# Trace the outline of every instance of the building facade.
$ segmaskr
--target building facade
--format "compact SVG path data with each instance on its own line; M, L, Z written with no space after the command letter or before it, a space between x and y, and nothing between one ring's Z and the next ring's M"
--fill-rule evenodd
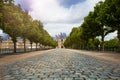
M64 45L64 43L66 38L66 34L65 33L61 33L57 35L56 34L56 39L58 43L57 49L58 48L65 48Z
M58 48L65 48L64 45L64 43L65 39L58 39Z

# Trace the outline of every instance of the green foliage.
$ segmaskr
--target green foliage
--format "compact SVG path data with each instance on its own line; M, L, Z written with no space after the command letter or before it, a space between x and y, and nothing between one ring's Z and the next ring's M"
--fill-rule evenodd
M19 35L20 37L21 32L22 20L24 20L20 17L22 17L22 14L20 12L21 8L18 6L16 6L9 1L11 3L4 4L2 11L2 21L3 25L1 27L4 32L8 34L9 34L10 38L11 37L14 44L14 52L16 52L16 44L17 40L16 40Z
M3 0L0 0L0 28L2 25L2 14L3 4Z
M120 45L120 0L105 0L105 2L100 1L94 8L94 11L89 13L84 19L84 21L82 25L80 25L79 29L76 28L76 30L73 28L72 32L70 34L67 38L64 45L66 46L70 46L74 45L75 46L79 45L87 48L88 47L98 47L99 43L102 47L102 50L104 50L104 39L106 35L110 33L115 31L116 29L118 32L118 40L112 42L112 40L108 41L111 42L111 47L112 45L114 46L118 44L117 41L119 42L119 47ZM102 36L101 41L100 41L95 37L100 36ZM105 40L105 47L108 44ZM78 30L78 32L76 31ZM113 43L115 44L112 44Z
M95 38L96 39L89 39L88 46L91 48L99 48L97 47L101 44L100 43L99 39Z
M56 43L52 38L47 32L47 31L44 30L42 22L37 20L33 20L31 16L27 13L29 12L25 10L22 10L20 5L15 5L13 4L13 0L5 0L5 2L0 1L0 28L11 37L14 44L14 52L16 52L16 47L17 37L22 37L23 39L24 44L24 48L26 47L25 43L27 38L31 43L32 44L33 42L37 44L38 43L42 44L43 45L51 46L55 47L56 45Z
M105 42L105 47L118 47L118 38L116 38L106 41Z
M52 39L54 38L50 37L50 36L46 30L43 30L42 35L44 35L43 38L42 42L43 44L49 46L47 45L55 47L57 46L57 42Z
M103 10L104 8L104 13L100 15L106 18L103 19L105 24L110 27L114 30L117 30L118 31L117 35L118 34L117 38L118 36L119 51L120 49L120 0L107 0L104 2L104 6Z
M79 48L83 43L83 42L80 37L81 37L81 32L82 28L78 27L79 28L75 27L72 29L72 31L65 41L64 44L65 47L74 48Z
M99 31L101 28L100 22L99 24L96 20L97 14L94 12L90 12L89 15L84 18L84 22L81 26L81 28L82 26L85 31L84 33L88 34L86 35L90 37L88 38L93 38L100 35L100 31Z

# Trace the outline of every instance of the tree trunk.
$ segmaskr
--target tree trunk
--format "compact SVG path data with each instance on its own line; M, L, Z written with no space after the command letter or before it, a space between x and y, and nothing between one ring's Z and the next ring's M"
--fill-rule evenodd
M120 51L120 29L119 29L117 34L118 36L117 35L118 39L118 46L119 44L118 49L119 53Z
M104 36L105 38L104 33L104 25L102 28L101 40L102 41L101 44L102 51L104 51Z
M87 50L89 50L88 41L87 39L85 45Z
M37 42L36 44L36 52L37 50Z
M14 45L14 53L16 53L16 41L13 41Z
M23 41L24 45L24 52L26 52L26 39L24 37Z
M31 52L32 50L32 42L30 43L31 47Z
M104 35L102 35L102 40L101 38L102 44L101 42L102 51L104 51Z
M93 49L97 48L95 44L95 38L92 38L93 45Z

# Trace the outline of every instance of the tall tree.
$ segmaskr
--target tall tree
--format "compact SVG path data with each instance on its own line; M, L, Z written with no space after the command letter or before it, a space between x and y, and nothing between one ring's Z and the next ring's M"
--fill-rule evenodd
M26 52L26 40L28 36L29 32L31 28L30 29L31 24L30 24L32 21L32 19L30 15L29 15L27 10L23 11L22 10L23 18L23 24L22 28L21 37L23 38L24 48L24 52Z
M69 36L67 38L64 43L65 47L74 48L79 48L82 44L83 43L81 39L81 28L77 27L74 27L71 32Z
M20 7L19 6L15 6L14 4L10 2L8 5L8 3L4 5L3 10L3 19L2 17L3 21L4 26L3 24L2 29L2 30L8 34L9 34L10 38L11 37L14 44L14 52L16 52L16 47L17 37L20 36L21 31L22 17L21 19L22 15L19 11Z
M118 36L117 36L119 40L118 42L119 46L119 52L120 50L120 0L106 0L104 3L105 7L104 5L103 11L104 9L104 14L102 14L100 15L104 17L104 20L105 24L115 30L117 30L118 34L117 32Z
M107 17L101 15L104 14L105 16L105 12L104 9L105 5L104 2L100 1L102 2L100 2L95 6L94 10L94 14L96 14L96 18L95 18L97 23L101 24L100 25L100 28L98 30L101 37L101 42L102 40L101 44L103 52L104 50L104 39L106 35L112 32L114 32L114 30L105 24L105 19L103 19Z

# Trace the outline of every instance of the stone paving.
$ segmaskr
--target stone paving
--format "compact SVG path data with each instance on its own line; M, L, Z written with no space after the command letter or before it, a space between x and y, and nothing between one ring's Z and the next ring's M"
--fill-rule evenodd
M42 54L32 57L18 61L4 65L0 66L0 80L120 80L120 64L119 64L112 62L100 59L86 55L75 52L71 50L60 49L56 49Z

